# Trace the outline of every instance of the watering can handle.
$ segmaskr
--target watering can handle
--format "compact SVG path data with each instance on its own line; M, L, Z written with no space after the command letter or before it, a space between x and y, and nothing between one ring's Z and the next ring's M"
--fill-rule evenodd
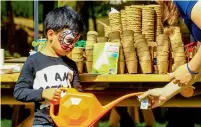
M50 115L53 119L57 116L54 115L54 102L52 101L50 105Z

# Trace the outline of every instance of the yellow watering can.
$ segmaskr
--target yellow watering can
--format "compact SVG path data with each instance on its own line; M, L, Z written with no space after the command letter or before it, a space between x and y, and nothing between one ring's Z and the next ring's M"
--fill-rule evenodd
M142 92L128 94L121 97L104 106L101 105L101 104L96 97L92 93L88 93L78 92L76 89L72 88L66 88L67 94L63 96L60 100L59 104L59 108L58 115L55 115L54 112L55 107L55 103L51 103L50 110L50 115L51 117L58 127L88 127L92 126L105 114L111 109L115 106L121 101L127 98L141 94Z

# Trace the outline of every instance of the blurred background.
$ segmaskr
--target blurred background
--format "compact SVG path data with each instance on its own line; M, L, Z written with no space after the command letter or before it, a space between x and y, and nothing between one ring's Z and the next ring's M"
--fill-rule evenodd
M5 51L5 57L14 57L27 56L29 55L29 51L33 48L31 44L34 40L34 1L1 1L1 39L1 46ZM134 4L145 4L152 3L149 1L123 1L115 0L117 1L111 0L113 1L37 1L38 9L38 18L36 19L38 24L36 24L38 27L38 37L36 34L35 38L40 38L44 37L43 34L43 22L46 14L51 10L59 6L67 5L70 6L79 13L82 17L84 21L86 28L86 32L82 35L81 39L86 39L86 33L90 30L94 30L98 32L100 36L104 36L104 27L98 21L98 20L108 25L108 14L112 6L118 10L123 8L124 6ZM36 14L36 9L35 12Z

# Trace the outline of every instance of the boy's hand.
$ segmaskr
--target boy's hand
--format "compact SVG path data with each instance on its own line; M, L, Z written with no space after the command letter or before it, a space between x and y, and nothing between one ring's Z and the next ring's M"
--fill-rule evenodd
M62 91L66 91L66 89L62 88L50 88L48 89L44 89L42 93L42 98L49 99L47 100L54 101L59 101L60 97Z

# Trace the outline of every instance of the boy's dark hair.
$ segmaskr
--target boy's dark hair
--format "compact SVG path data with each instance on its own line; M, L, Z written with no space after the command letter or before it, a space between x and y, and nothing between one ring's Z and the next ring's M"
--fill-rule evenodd
M78 13L74 11L71 7L65 6L64 6L55 9L49 12L46 16L44 23L44 32L45 36L47 35L47 31L50 29L51 29L57 32L63 29L67 28L76 32L81 33L84 31L84 24L82 19Z

